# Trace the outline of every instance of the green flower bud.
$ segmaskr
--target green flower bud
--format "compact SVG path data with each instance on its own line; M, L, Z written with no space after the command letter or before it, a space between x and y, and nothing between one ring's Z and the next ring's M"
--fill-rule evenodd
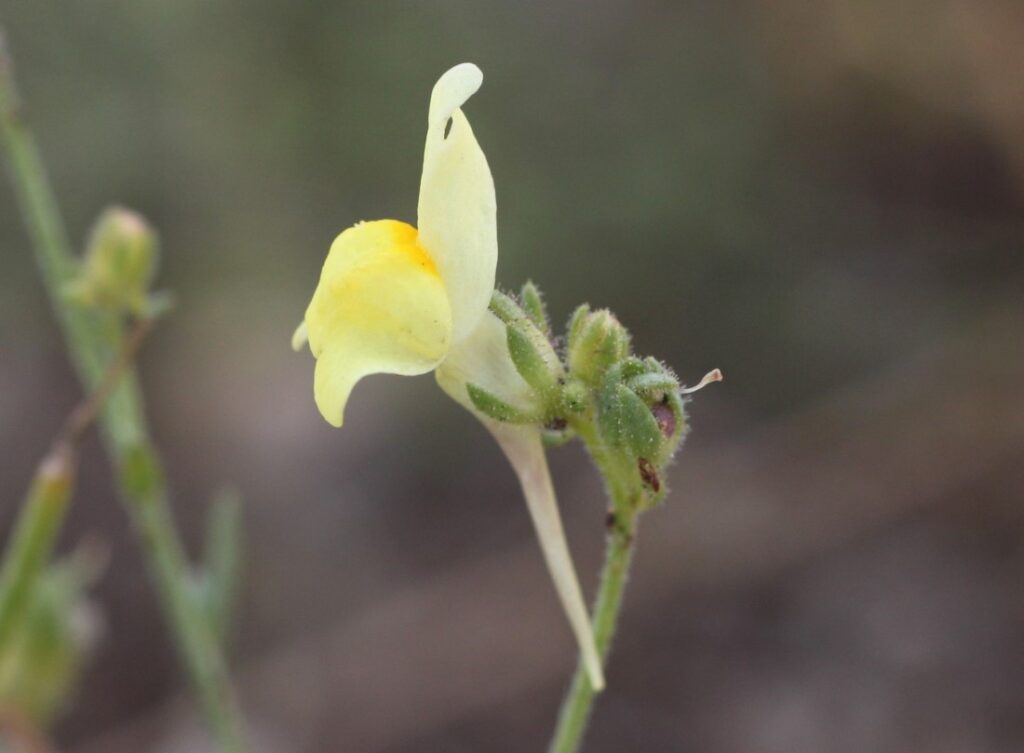
M69 286L68 295L83 305L104 308L119 314L128 313L139 316L146 311L148 291L156 272L158 251L155 233L139 214L119 207L113 207L104 211L95 224L77 277Z
M581 306L574 315L569 327L568 362L571 373L586 383L592 385L599 384L603 375L614 365L628 356L630 349L630 338L628 333L611 312L606 309L590 312Z

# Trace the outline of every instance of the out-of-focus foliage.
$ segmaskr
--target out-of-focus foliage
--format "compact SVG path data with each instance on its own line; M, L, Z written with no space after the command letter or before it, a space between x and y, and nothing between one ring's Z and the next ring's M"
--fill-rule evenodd
M11 638L0 652L0 708L23 715L41 728L47 726L58 712L64 711L77 685L82 664L87 650L96 637L96 614L84 599L83 588L86 584L81 563L71 559L50 566L42 574L32 593L32 597Z

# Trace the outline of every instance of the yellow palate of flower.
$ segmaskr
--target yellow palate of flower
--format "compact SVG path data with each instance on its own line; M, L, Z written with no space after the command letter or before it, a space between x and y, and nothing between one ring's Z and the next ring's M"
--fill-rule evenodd
M368 374L384 372L405 375L423 374L435 368L449 350L452 333L451 309L445 287L433 259L419 243L416 228L393 219L361 223L343 232L333 243L323 267L320 280L304 317L311 351L317 360L314 387L316 404L327 421L336 427L342 424L344 406L355 383Z

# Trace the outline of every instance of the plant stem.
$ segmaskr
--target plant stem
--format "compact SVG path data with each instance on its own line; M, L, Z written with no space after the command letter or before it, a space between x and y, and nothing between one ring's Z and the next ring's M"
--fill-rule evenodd
M6 643L29 602L35 581L45 567L64 519L73 490L78 461L78 449L84 434L94 421L111 391L130 364L143 339L152 326L152 320L140 320L126 339L123 350L108 367L94 393L86 398L73 410L60 431L52 448L39 464L19 514L15 529L0 566L0 648Z
M635 546L635 540L640 509L632 492L634 484L628 468L622 466L613 454L606 451L597 435L592 421L582 420L574 427L588 450L605 482L611 506L605 555L592 619L595 641L603 662L607 662L622 606L624 593ZM576 753L581 745L596 695L589 681L584 667L580 663L562 703L555 731L548 749L549 753Z
M597 598L592 619L596 643L602 659L606 660L616 628L634 548L632 535L616 528L609 535ZM549 747L549 753L575 753L581 744L595 698L595 693L591 686L583 667L579 665L562 704L556 729Z
M127 370L107 399L101 418L106 450L121 479L121 494L141 540L167 618L208 721L223 753L239 753L245 749L238 710L221 651L202 607L189 591L192 576L173 520L157 454L149 439L138 383L132 370ZM34 253L47 291L66 338L69 354L87 391L92 391L102 378L106 362L121 349L125 335L122 323L112 316L82 308L66 300L64 292L77 267L37 147L20 111L11 65L0 34L0 127L10 163L16 194L33 243Z

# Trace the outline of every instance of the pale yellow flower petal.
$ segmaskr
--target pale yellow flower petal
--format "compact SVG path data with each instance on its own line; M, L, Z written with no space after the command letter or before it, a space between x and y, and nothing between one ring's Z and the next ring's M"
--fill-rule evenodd
M602 669L587 611L566 540L542 444L540 427L533 425L515 425L499 423L479 413L469 398L466 387L467 380L523 412L535 411L533 392L517 371L509 355L504 324L489 310L471 335L455 345L436 373L438 383L447 394L475 414L498 441L519 479L544 557L559 598L575 636L593 687L599 691L604 685Z
M496 204L493 180L485 157L476 140L469 123L459 108L481 86L482 74L475 65L464 63L451 69L440 78L432 91L418 209L419 240L435 261L448 291L453 320L453 341L457 342L470 334L487 309L494 286L497 257Z
M316 359L315 400L326 421L340 427L347 398L357 380L374 372L413 375L430 371L445 357L451 342L451 311L443 282L430 256L418 245L416 229L404 223L387 220L358 224L336 237L322 269L320 280L304 318L311 350Z

